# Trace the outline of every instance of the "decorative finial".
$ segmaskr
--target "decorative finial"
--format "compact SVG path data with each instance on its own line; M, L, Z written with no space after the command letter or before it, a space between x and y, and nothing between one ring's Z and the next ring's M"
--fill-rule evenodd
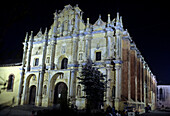
M33 37L33 31L31 31L31 37Z
M112 25L116 24L115 23L115 17L112 21Z
M26 43L28 40L28 32L26 32L25 41Z
M29 38L29 41L32 41L33 39L33 32L32 30Z
M117 12L117 20L115 21L119 22L119 12Z
M108 14L108 20L107 24L109 25L106 26L109 26L110 22L110 14Z
M54 18L56 18L58 14L57 11L57 9L54 14Z
M47 43L48 37L48 30L46 26L44 34L44 36Z
M89 23L89 18L87 18L86 31L90 30L89 29L90 24Z
M108 14L108 23L110 23L110 14Z
M47 34L47 28L46 26L44 34Z
M120 21L121 27L123 27L122 16L120 16Z
M99 19L101 19L101 14L99 14Z
M39 32L43 33L42 32L42 28L40 28Z
M89 18L87 18L87 25L89 25Z

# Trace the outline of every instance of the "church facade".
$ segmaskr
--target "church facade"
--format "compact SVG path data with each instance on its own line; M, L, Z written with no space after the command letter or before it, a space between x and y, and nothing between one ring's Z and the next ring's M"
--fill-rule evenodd
M105 97L106 101L104 104L105 107L109 105L111 106L115 106L117 110L122 110L127 106L133 106L141 111L148 103L154 110L156 99L156 89L157 83L155 77L136 46L135 42L131 38L129 32L123 28L122 18L117 12L117 17L111 20L110 13L106 22L104 22L100 15L95 24L91 24L88 17L86 23L82 20L83 13L78 6L73 7L70 5L66 5L63 10L54 12L54 21L49 30L45 28L45 32L40 31L35 35L32 30L31 35L26 34L23 50L23 54L22 65L16 68L18 69L15 80L11 81L14 78L9 75L5 77L8 82L7 86L12 86L18 89L15 92L17 93L16 100L17 105L32 104L38 106L43 106L47 107L55 104L68 103L75 104L80 109L85 109L86 99L80 98L85 94L82 90L83 86L79 84L79 80L76 78L81 76L81 68L87 63L87 59L91 59L96 67L105 75L107 75L106 79L111 80L107 83L109 87L106 92ZM0 70L4 69L6 67L0 67ZM2 94L6 94L9 91L6 91ZM3 71L0 75L4 73Z

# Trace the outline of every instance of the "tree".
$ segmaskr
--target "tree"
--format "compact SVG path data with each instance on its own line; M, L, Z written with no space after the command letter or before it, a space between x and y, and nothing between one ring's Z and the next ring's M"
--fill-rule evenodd
M87 99L87 108L94 109L100 108L99 107L104 101L104 93L106 90L106 82L104 77L105 77L98 69L93 67L92 65L92 61L88 59L87 63L83 66L81 74L81 75L82 76L77 78L81 81L79 83L83 85L84 87L83 91L86 93L83 97Z

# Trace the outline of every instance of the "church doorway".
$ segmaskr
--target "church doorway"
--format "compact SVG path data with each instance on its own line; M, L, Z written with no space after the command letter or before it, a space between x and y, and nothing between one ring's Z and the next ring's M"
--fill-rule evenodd
M67 103L67 93L68 89L66 84L64 82L60 82L56 84L54 92L54 104L66 105Z
M33 84L30 88L29 102L29 104L34 105L35 105L35 101L36 93L36 86L34 85Z

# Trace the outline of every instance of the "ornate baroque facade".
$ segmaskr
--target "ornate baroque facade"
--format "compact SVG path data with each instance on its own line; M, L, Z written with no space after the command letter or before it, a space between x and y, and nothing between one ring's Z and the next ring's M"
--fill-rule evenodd
M117 12L117 17L112 20L110 19L110 15L109 13L107 22L102 21L101 15L95 23L91 25L88 17L86 24L82 18L83 13L78 6L72 7L71 5L67 5L63 10L54 12L54 22L49 30L47 28L44 33L41 30L34 36L32 31L29 37L27 32L25 39L25 42L23 42L24 48L22 64L20 68L20 79L17 103L20 105L27 104L34 104L38 106L51 106L55 104L59 104L63 101L70 102L77 105L79 109L85 108L85 99L80 97L86 94L82 91L83 87L78 82L80 81L75 77L79 77L82 67L86 62L89 57L94 62L94 66L99 68L99 69L103 74L107 75L107 79L111 80L108 84L108 86L105 98L106 99L105 106L114 104L117 110L123 110L124 107L129 106L134 106L137 108L142 109L148 104L150 104L154 110L155 106L156 96L155 91L157 84L155 78L134 42L131 38L128 31L123 28L122 18Z

